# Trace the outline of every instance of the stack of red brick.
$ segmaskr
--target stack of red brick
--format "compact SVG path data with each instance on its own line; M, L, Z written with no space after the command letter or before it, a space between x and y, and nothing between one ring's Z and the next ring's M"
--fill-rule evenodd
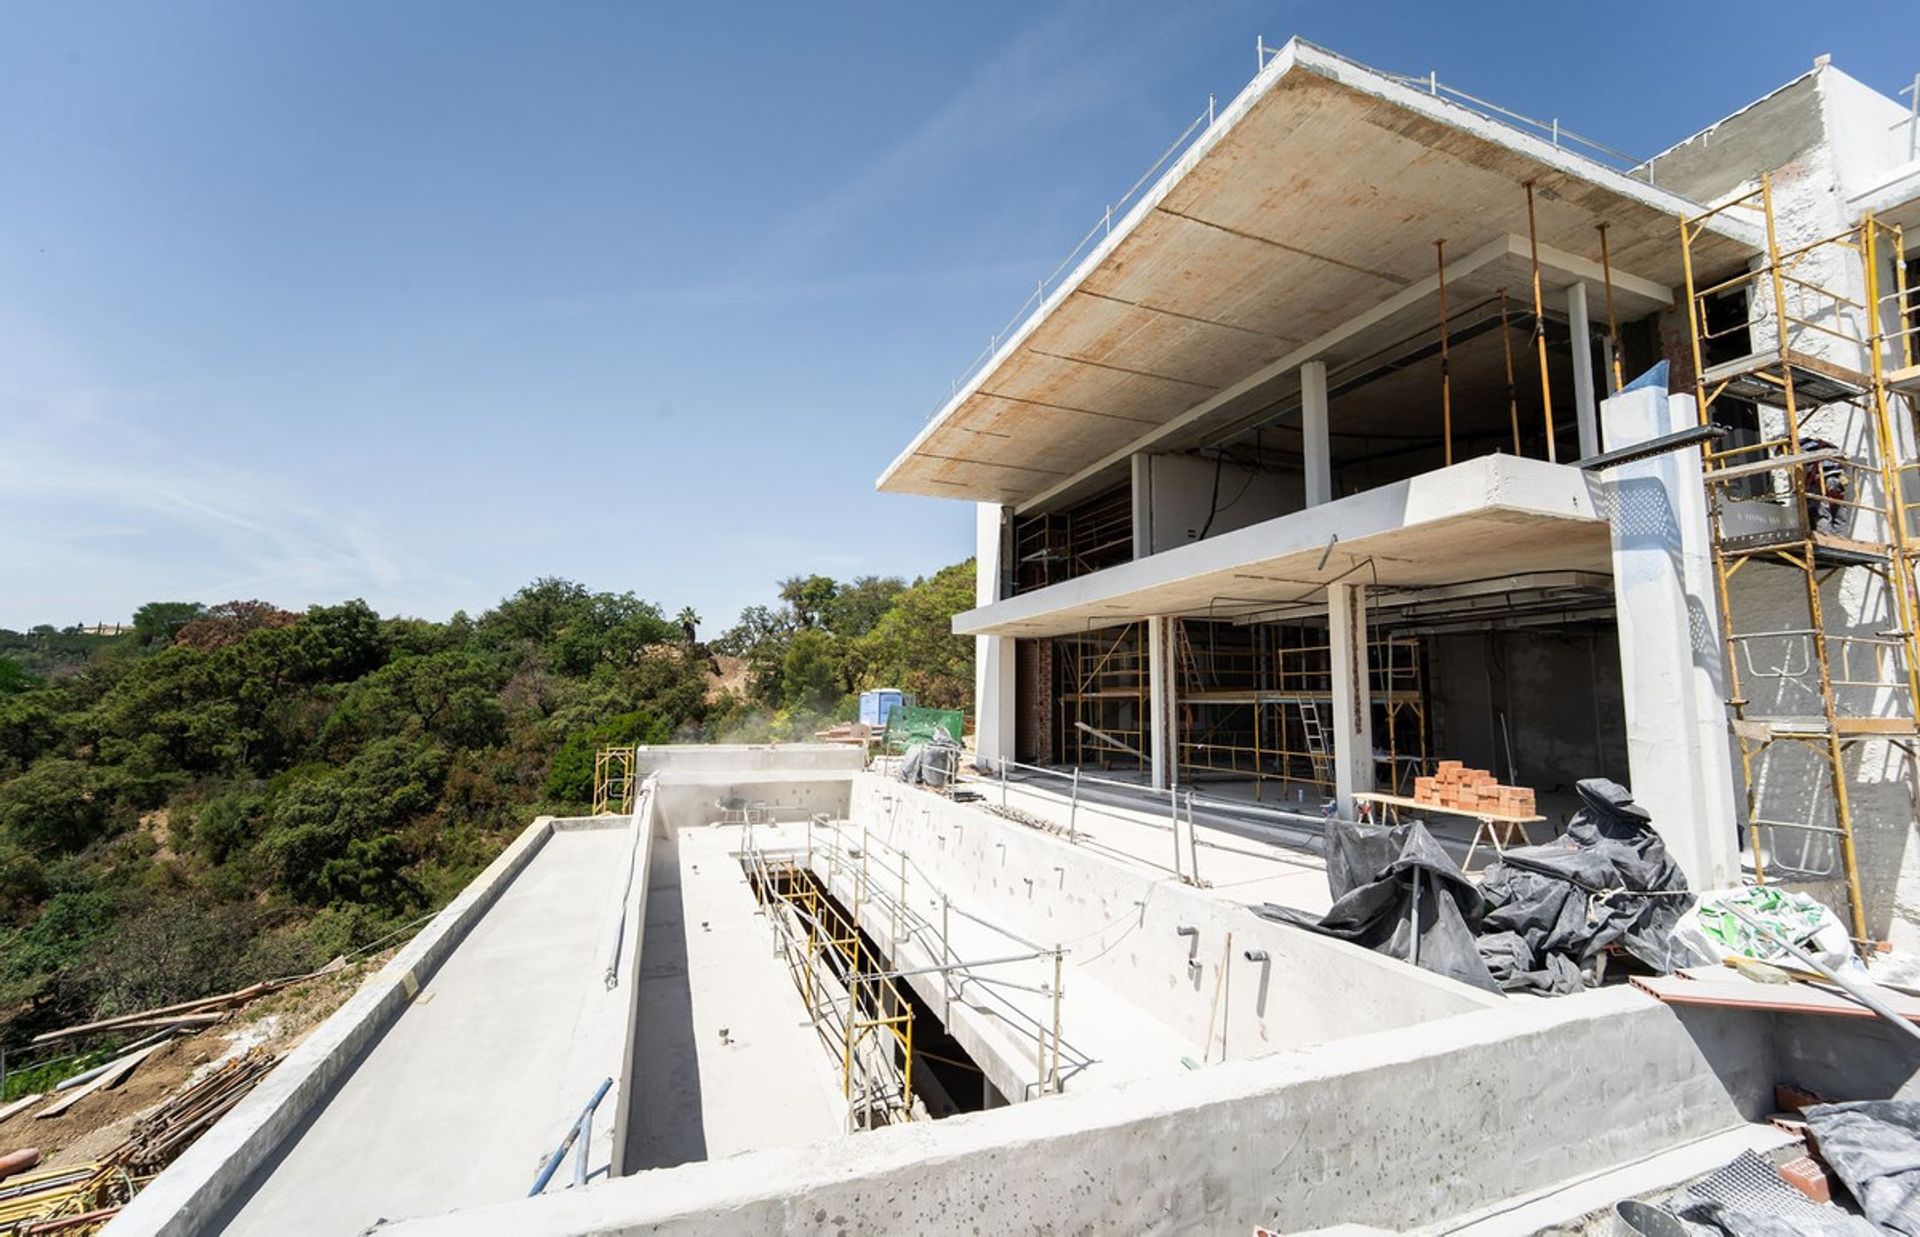
M1484 812L1514 816L1532 816L1536 814L1535 793L1532 789L1503 785L1488 771L1466 767L1458 760L1444 760L1437 763L1435 775L1415 778L1414 800L1453 811Z

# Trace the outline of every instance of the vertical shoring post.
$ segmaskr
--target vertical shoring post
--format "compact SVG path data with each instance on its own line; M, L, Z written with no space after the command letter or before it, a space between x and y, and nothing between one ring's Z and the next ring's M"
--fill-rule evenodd
M1511 343L1507 289L1503 286L1500 290L1500 315L1501 331L1505 360L1506 390L1509 407L1514 453L1517 457L1522 455L1521 436L1517 392Z
M1608 346L1611 365L1612 392L1617 394L1623 385L1623 375L1619 335L1615 310L1608 242L1608 224L1603 222L1596 226L1599 233L1608 326Z
M1454 461L1451 415L1449 333L1446 293L1446 270L1444 256L1444 239L1434 241L1436 251L1439 309L1441 390L1444 448L1444 463L1450 467Z
M1005 809L1008 805L1008 788L1007 763L1004 758L997 758L1001 796L1001 806Z
M1535 205L1534 182L1530 180L1524 183L1527 195L1535 344L1543 402L1543 415L1546 433L1547 458L1549 462L1557 462L1557 446L1555 440L1550 378L1544 323L1544 309L1539 258Z
M1072 774L1072 780L1068 829L1068 839L1070 843L1077 842L1076 824L1077 820L1077 808L1079 793L1080 769L1076 766Z

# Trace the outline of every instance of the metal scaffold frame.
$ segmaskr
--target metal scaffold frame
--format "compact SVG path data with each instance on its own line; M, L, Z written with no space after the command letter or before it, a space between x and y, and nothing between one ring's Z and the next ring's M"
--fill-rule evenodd
M1737 401L1753 405L1754 440L1705 450L1707 504L1732 714L1745 788L1745 814L1756 879L1765 882L1780 829L1832 837L1837 845L1851 931L1862 947L1870 944L1846 760L1854 746L1876 739L1914 749L1920 665L1916 644L1915 539L1904 485L1916 469L1914 411L1896 380L1912 363L1913 340L1899 231L1868 218L1844 232L1787 248L1778 241L1771 177L1763 177L1757 189L1680 224L1699 421L1712 425L1716 409ZM1814 795L1825 823L1764 816L1764 768L1777 743L1813 751L1825 769L1826 793ZM1703 287L1694 266L1694 246L1711 219L1738 211L1760 217L1767 237L1763 261ZM1868 636L1831 630L1821 585L1849 566L1867 570L1885 583L1895 628ZM1805 625L1748 625L1753 598L1730 587L1736 574L1765 567L1795 573ZM1802 351L1811 343L1859 350L1860 368L1850 368ZM1743 319L1716 328L1709 309L1728 296L1746 298ZM1864 274L1864 296L1832 286L1831 269L1851 270L1856 262ZM1857 447L1849 452L1819 437L1838 418L1856 433ZM1880 267L1891 251L1896 289L1883 296ZM1751 350L1730 358L1709 355L1743 338ZM1747 694L1764 683L1773 693L1772 706ZM1765 346L1751 347L1755 327L1773 332ZM1815 706L1782 711L1783 699Z
M1187 621L1175 620L1178 670L1179 756L1182 778L1194 773L1219 773L1253 779L1257 798L1263 796L1267 781L1332 788L1331 709L1333 695L1331 650L1323 635L1304 627L1281 624L1206 624L1207 643L1197 647ZM1370 698L1396 784L1403 767L1423 772L1428 757L1427 709L1420 640L1376 635L1369 642Z
M1067 1051L1062 1032L1065 946L1042 946L957 906L908 855L863 828L857 850L840 837L841 824L819 813L808 819L804 850L770 854L759 846L752 826L744 830L742 860L755 894L774 928L776 953L783 958L822 1042L840 1065L848 1131L923 1119L929 1115L912 1088L914 1056L978 1072L978 1065L936 1054L914 1039L916 1007L900 983L909 976L939 974L942 1018L949 1018L956 1002L966 1004L1033 1038L1035 1078L1027 1087L1031 1097L1058 1093L1069 1073L1088 1064L1083 1055ZM1006 956L962 959L953 947L948 930L955 917L989 929L1023 950ZM858 924L883 916L894 954L892 966L869 949ZM981 972L1026 963L1050 969L1051 981L1032 985ZM1007 998L1015 990L1046 997L1049 1017L1035 1017ZM898 870L874 869L876 847L895 852ZM940 910L937 924L913 907L916 893ZM902 952L909 944L923 952L928 963L908 966ZM835 901L831 891L838 880L852 899L850 912Z
M632 746L603 748L596 754L591 815L625 815L631 813L634 799L637 752Z

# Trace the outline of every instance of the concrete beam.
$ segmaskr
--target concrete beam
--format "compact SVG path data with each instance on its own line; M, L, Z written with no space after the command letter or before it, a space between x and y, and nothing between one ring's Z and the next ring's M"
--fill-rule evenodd
M1328 423L1327 367L1325 361L1309 361L1301 367L1302 428L1306 483L1306 504L1311 506L1329 502L1332 497L1331 464Z
M1371 792L1375 786L1366 615L1366 585L1341 583L1328 585L1330 653L1331 659L1335 794L1338 814L1350 819L1356 815L1354 795Z
M1739 882L1735 808L1721 632L1699 454L1684 450L1617 467L1603 475L1603 495L1611 510L1613 570L1631 788L1695 890L1722 888ZM1623 448L1697 424L1694 399L1654 390L1636 390L1613 396L1602 404L1607 450Z

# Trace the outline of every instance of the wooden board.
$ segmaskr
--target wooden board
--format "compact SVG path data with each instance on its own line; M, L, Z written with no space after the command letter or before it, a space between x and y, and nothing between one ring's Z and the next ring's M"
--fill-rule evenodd
M1879 1014L1844 996L1802 983L1782 985L1671 976L1633 977L1631 983L1665 1003L1788 1013L1802 1013L1873 1019ZM1877 985L1876 993L1886 1005L1910 1021L1920 1023L1920 1000Z
M45 1119L60 1115L80 1100L97 1091L113 1087L125 1079L142 1060L166 1045L161 1042L126 1055L111 1063L110 1068L90 1082L74 1090L35 1114L37 1119Z
M1540 815L1513 815L1485 809L1456 808L1402 796L1373 793L1363 793L1352 796L1358 801L1426 811L1439 814L1458 816L1496 823L1522 825L1543 822L1548 818Z
M4 1122L17 1113L30 1107L44 1097L44 1093L33 1093L0 1107L0 1122Z

